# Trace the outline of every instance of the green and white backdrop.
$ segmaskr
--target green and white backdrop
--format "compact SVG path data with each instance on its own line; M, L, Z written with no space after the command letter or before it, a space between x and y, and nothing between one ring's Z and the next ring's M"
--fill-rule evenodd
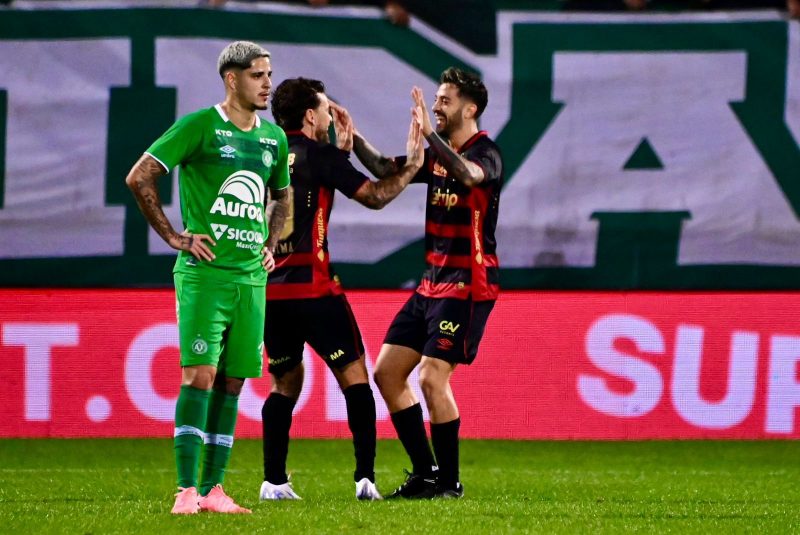
M417 21L408 29L393 27L372 10L290 8L236 4L224 11L184 8L89 9L79 2L70 9L8 9L0 11L0 286L168 286L173 254L147 226L123 182L128 170L144 149L180 115L222 100L222 86L214 67L218 53L232 39L253 39L272 51L275 84L288 77L303 76L324 80L332 97L350 109L360 131L387 154L402 154L413 85L421 85L430 103L440 71L454 64L481 72L490 90L490 103L480 125L498 141L505 156L506 174L498 231L503 286L510 288L793 289L800 279L800 23L786 21L776 12L616 16L506 12L497 15L497 53L480 56ZM413 285L422 270L424 188L416 186L378 213L339 197L330 223L333 257L346 286L392 288ZM176 176L161 181L168 216L180 227Z

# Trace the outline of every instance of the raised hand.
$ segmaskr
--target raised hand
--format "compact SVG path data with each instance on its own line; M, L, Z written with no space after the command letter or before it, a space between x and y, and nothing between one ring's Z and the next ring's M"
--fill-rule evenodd
M411 108L411 118L407 140L406 150L407 164L417 167L421 167L424 160L424 154L422 128L422 112L419 107Z
M420 112L420 122L423 136L429 136L434 130L431 121L429 111L426 105L422 91L418 86L414 86L411 92L411 96L415 106Z
M352 150L353 146L354 126L348 111L343 107L330 100L330 107L333 113L334 128L336 135L336 146L340 149L348 152Z

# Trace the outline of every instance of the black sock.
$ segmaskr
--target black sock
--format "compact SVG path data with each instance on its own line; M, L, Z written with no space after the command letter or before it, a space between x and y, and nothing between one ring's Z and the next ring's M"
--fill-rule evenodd
M439 468L438 474L439 484L444 487L450 489L454 489L459 479L459 439L460 417L449 422L437 424L431 424L431 437L435 453Z
M375 483L374 465L376 450L376 411L374 397L369 384L364 383L352 385L343 391L345 399L349 427L353 437L354 450L356 461L356 468L354 474L354 480L359 481L365 477Z
M263 453L264 463L264 479L273 484L282 484L287 482L286 469L286 461L288 453L289 433L292 421L292 411L295 404L295 400L277 393L270 393L262 408Z
M418 403L406 409L391 414L391 418L399 438L412 462L413 468L413 473L427 477L432 475L435 462L428 441L424 423L421 405Z

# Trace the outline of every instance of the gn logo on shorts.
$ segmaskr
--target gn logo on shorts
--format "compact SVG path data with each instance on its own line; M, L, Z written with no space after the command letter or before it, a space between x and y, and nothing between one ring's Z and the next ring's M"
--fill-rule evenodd
M204 355L208 350L208 345L206 341L199 337L197 337L193 342L191 346L192 352L198 355Z

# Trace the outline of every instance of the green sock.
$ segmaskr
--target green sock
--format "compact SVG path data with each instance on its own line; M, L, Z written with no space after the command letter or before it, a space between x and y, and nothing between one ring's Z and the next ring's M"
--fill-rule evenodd
M197 487L199 459L203 443L209 401L210 391L197 389L187 385L181 386L176 406L175 417L174 446L176 464L178 477L177 485L184 488Z
M202 479L200 494L204 496L217 484L223 483L225 472L230 456L233 443L233 436L236 423L238 407L238 397L214 390L210 397L207 424L207 432L205 440Z

